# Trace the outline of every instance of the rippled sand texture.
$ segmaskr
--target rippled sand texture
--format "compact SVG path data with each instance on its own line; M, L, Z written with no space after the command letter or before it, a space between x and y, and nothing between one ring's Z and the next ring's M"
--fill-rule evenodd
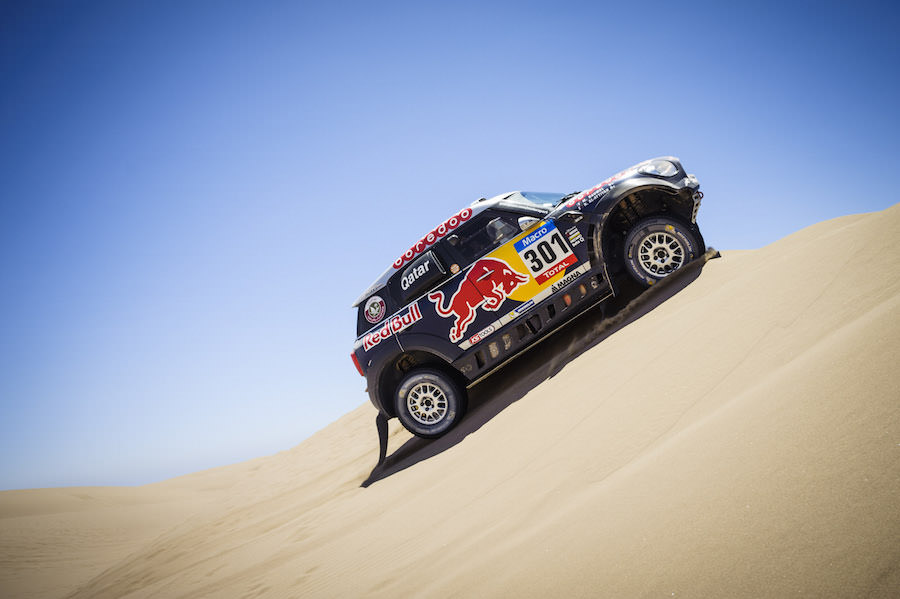
M897 597L900 589L900 230L900 205L878 213L849 216L812 226L760 250L723 253L681 291L553 371L555 375L522 391L515 370L488 379L494 397L474 402L469 416L452 436L430 444L413 439L392 420L388 468L369 478L377 453L373 408L366 403L293 449L279 454L137 488L68 488L0 492L0 595L11 597L399 597L403 596L514 597Z

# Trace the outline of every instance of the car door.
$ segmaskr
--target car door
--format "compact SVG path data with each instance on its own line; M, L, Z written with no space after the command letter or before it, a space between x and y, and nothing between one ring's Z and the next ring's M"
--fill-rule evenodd
M589 270L590 266L582 233L573 225L562 232L554 221L538 220L524 231L520 230L519 219L527 216L508 211L490 210L479 216L479 220L450 239L448 253L464 264L469 264L451 296L445 292L428 294L438 316L448 319L447 338L465 351L500 330L539 303Z
M439 355L448 362L454 362L464 350L448 339L446 320L435 309L435 303L428 298L434 295L453 297L468 272L460 266L456 254L449 253L446 239L442 239L427 250L406 262L390 280L387 287L392 298L404 307L391 322L391 334L399 345L400 351L422 350Z

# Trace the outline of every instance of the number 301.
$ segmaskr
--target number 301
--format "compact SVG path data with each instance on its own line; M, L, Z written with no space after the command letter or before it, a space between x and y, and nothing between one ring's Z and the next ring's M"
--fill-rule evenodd
M549 240L541 240L533 247L525 251L522 255L530 262L529 267L532 272L537 273L543 269L545 264L550 265L554 264L557 259L556 251L553 249L552 244L556 244L561 250L563 255L569 254L569 251L558 231L551 236Z

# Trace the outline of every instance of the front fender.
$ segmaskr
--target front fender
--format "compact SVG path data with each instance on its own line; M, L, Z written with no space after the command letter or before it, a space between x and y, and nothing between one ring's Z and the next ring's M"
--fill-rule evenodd
M581 211L590 223L600 229L604 228L608 217L621 202L635 193L656 191L679 199L675 204L684 206L678 210L681 217L693 224L696 215L692 188L689 194L685 194L686 185L652 177L636 177L621 182L611 187L598 189L592 193L588 193L580 200L568 202L556 208L547 218L555 220L574 209Z
M677 157L667 156L645 161L628 168L581 192L557 207L548 217L558 218L568 211L576 209L588 215L595 216L594 220L602 220L623 199L634 193L655 189L670 195L681 196L689 205L700 187L696 177L687 173ZM663 176L646 172L645 167L658 160L670 162L677 170L669 176ZM696 213L696 209L688 216L693 224Z
M681 181L675 182L649 177L637 177L623 182L613 187L600 199L588 207L588 211L602 217L607 215L624 199L633 194L650 191L658 191L679 198L685 204L684 215L685 219L693 221L695 217L692 213L693 202L692 198L695 188L690 188Z

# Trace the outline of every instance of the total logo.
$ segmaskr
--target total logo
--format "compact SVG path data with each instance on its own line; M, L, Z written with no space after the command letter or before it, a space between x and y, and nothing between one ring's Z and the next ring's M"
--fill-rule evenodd
M566 268L569 264L565 263L560 263L553 266L548 269L543 273L544 277L544 280L548 280L559 273L564 272Z
M379 344L381 341L399 333L418 321L422 318L421 312L417 302L408 308L405 312L399 313L391 318L380 328L367 334L363 340L364 351L368 351Z

